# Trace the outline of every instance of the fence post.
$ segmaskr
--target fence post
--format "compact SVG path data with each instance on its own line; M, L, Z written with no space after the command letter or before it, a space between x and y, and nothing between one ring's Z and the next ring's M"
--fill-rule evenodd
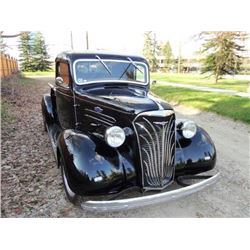
M15 62L15 58L13 58L13 72L16 73L16 67Z
M16 67L16 61L14 57L13 61L14 69L14 73L16 73L17 72Z
M1 55L1 77L2 77L6 76L4 74L4 56L2 52Z
M0 53L0 76L2 79L3 75L3 66L2 53Z
M9 76L12 74L11 69L11 58L12 57L8 56L8 64L9 68L8 66L9 70Z
M15 68L14 59L12 56L12 74L16 73L15 72Z
M9 75L9 64L8 55L6 55L6 66L7 78Z
M6 68L7 70L6 58L4 54L3 57L3 77L6 77L7 75L7 71Z
M5 76L8 77L8 59L6 53L5 56Z
M13 69L12 62L12 57L10 57L10 74L12 75L13 74L13 70L11 69Z
M15 72L15 60L16 59L12 58L12 74L16 73Z
M15 60L15 58L13 58L13 72L16 73Z

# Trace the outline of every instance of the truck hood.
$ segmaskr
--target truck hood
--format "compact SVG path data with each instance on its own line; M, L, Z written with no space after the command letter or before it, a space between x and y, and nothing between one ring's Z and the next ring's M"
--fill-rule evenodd
M94 101L97 106L104 106L119 110L128 111L126 112L137 114L141 112L157 110L168 109L173 109L169 104L154 96L148 93L144 93L128 92L127 94L125 89L123 93L115 90L114 91L110 90L108 91L94 92L96 91L85 93L81 93L81 95L85 100Z
M130 110L134 110L134 113L137 113L149 110L157 110L159 109L157 103L153 101L153 100L146 96L125 96L113 95L111 96L102 96L100 97L104 99L104 101L108 101L107 100L111 103L116 106L121 106Z

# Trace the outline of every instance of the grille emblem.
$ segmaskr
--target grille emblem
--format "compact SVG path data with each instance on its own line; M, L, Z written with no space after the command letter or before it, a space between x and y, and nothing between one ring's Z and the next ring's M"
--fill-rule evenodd
M165 122L153 122L154 124L161 125L164 127L168 122L167 121Z
M97 106L97 107L94 108L94 112L95 111L98 113L102 113L103 109Z

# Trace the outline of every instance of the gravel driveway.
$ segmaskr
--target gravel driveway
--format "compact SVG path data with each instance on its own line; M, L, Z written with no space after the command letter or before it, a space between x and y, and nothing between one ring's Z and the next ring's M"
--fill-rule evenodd
M217 184L203 191L177 201L134 210L116 213L94 214L73 206L65 199L60 172L56 167L49 139L47 134L43 132L40 105L42 95L50 90L47 84L53 78L34 78L34 83L25 85L6 83L2 84L2 98L10 104L8 111L15 119L14 123L2 119L2 141L1 212L2 217L250 217L250 210L249 155L249 140L250 126L224 118L214 114L177 106L176 109L178 117L189 117L205 128L214 140L218 153L217 167L223 176Z

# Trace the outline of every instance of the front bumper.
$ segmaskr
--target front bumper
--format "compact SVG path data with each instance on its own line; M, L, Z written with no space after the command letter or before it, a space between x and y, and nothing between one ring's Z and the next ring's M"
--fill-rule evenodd
M192 194L196 192L200 191L209 186L217 182L220 177L220 173L218 173L213 176L209 178L189 186L169 191L161 193L133 198L123 199L118 200L98 201L86 201L81 203L81 207L85 210L95 212L119 211L124 210L137 208L169 201L175 200Z

